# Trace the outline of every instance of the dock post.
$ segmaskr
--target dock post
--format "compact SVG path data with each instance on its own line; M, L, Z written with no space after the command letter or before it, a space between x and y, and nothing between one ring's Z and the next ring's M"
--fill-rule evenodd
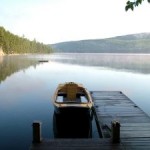
M36 143L40 143L42 141L41 134L41 124L43 124L39 121L34 121L32 125L33 129L33 141L31 142Z
M114 121L111 123L112 135L112 142L115 143L119 143L120 141L120 123L118 121Z

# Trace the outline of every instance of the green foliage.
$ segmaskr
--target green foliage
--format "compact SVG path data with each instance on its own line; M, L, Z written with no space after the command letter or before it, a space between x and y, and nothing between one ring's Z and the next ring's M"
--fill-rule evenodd
M0 27L0 47L2 47L2 48L4 52L4 53L8 54L17 53L50 53L52 52L52 48L48 45L46 45L42 43L35 41L37 40L30 41L24 37L25 36L20 37L11 33L8 31L7 31L2 27Z
M130 9L133 11L135 7L139 6L141 4L143 4L141 3L145 0L136 0L133 2L129 0L130 1L127 1L125 9L127 11ZM146 1L150 3L150 0L148 0Z

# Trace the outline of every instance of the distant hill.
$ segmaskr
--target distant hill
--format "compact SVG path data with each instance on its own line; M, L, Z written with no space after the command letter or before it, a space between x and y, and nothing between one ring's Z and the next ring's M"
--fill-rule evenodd
M52 44L51 46L54 50L54 52L74 53L76 52L87 53L150 53L150 33L142 33L138 34L134 34L122 36L113 37L113 38L100 39L75 41L64 42L60 43Z

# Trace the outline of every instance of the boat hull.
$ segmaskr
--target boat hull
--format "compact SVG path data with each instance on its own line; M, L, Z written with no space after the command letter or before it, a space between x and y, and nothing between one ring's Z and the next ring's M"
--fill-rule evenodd
M90 111L86 109L83 110L83 107L82 109L72 108L67 108L63 109L60 109L58 114L58 111L54 111L53 120L53 129L54 137L57 138L91 138L92 136L92 119Z
M82 107L72 107L74 106L70 107L56 107L55 105L55 110L54 110L56 115L65 116L80 116L78 115L82 116L86 116L90 117L92 114L92 110L90 108L84 107L86 108Z
M54 115L53 120L54 126L53 124L54 133L54 137L59 138L90 138L92 135L92 122L91 124L92 118L92 110L93 102L89 91L83 87L83 85L72 82L70 82L63 84L59 84L55 92L53 97L54 109Z

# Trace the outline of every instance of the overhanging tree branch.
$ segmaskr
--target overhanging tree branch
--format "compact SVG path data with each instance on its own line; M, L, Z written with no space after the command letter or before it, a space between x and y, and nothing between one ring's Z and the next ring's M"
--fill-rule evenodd
M141 4L143 4L141 3L145 0L138 0L130 1L131 0L127 1L125 9L127 11L130 9L133 11L135 7L139 6ZM147 0L148 3L150 3L150 0Z

